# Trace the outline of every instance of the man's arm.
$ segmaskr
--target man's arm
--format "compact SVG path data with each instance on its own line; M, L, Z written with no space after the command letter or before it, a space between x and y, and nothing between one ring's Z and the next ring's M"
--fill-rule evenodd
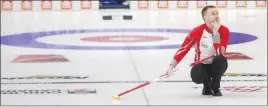
M173 60L172 60L170 65L171 65L175 68L177 65L183 58L188 52L190 50L194 43L194 37L195 33L194 35L193 30L185 39L182 45L178 51L176 53L173 58Z
M213 40L216 45L216 49L217 55L224 55L224 54L226 51L229 39L229 29L225 27L223 27L223 28L218 31L220 32L213 33Z

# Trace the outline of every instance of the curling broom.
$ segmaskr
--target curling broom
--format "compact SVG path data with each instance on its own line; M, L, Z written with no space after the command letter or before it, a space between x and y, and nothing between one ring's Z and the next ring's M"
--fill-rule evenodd
M162 75L157 78L154 79L150 81L148 81L133 88L118 94L117 96L116 96L111 97L115 100L113 101L120 101L120 96L122 96L128 93L143 87L148 85L152 83L153 82L161 80L165 78L166 78L167 75L169 75L173 74L177 72L182 69L185 69L186 67L184 68L180 68L176 70L175 69L172 73L171 71L170 74L167 73ZM213 55L211 56L210 56L201 60L191 63L190 66L187 67L191 67L199 63L209 59L215 56Z

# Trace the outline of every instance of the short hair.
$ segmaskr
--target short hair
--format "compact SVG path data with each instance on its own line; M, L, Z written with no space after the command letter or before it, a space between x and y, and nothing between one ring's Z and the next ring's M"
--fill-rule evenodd
M204 16L206 11L211 8L216 8L216 7L212 5L207 5L209 6L204 7L201 12L201 14L204 21Z

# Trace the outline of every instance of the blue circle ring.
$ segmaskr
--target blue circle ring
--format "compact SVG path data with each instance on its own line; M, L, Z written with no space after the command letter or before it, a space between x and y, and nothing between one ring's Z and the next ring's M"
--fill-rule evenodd
M157 32L178 33L188 33L192 30L184 29L144 29L138 28L140 29L90 29L70 30L52 31L44 32L24 33L1 36L1 44L4 45L14 46L21 47L33 48L52 49L61 49L82 50L138 50L159 49L175 49L179 48L182 44L163 45L146 46L84 46L70 45L52 44L37 42L36 40L37 38L50 36L57 35L71 34L88 33L94 33L115 32ZM230 32L230 34L229 45L234 44L243 43L253 41L257 39L257 37L252 35L242 33Z

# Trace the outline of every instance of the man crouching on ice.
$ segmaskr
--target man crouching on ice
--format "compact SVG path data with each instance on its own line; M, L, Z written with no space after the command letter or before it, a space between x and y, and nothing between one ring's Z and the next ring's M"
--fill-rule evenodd
M228 67L227 58L223 55L226 51L229 38L229 29L226 27L220 24L220 20L219 16L218 11L215 6L207 6L202 9L202 16L205 23L194 28L185 39L181 47L176 53L169 67L166 71L168 75L172 71L188 52L193 45L195 46L195 54L194 61L198 61L210 56L215 55L215 57L200 63L192 67L190 74L193 82L197 84L201 84L202 82L203 86L202 95L222 96L220 89L221 76L224 74Z

